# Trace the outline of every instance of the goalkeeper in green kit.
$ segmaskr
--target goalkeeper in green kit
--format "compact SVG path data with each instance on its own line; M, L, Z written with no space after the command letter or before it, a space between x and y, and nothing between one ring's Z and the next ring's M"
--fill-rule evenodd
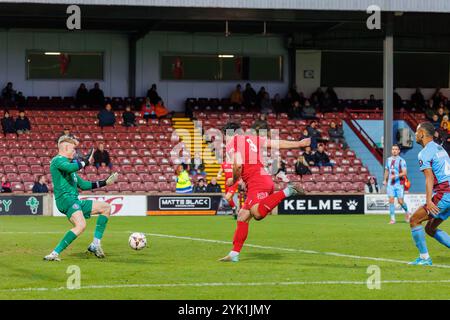
M58 140L58 147L59 151L58 155L53 158L50 165L50 170L54 187L54 196L58 210L65 214L74 227L68 231L60 242L50 254L44 257L44 260L51 261L60 261L59 255L65 249L79 236L82 234L86 227L86 219L89 219L91 215L99 215L97 221L93 241L87 250L99 258L104 258L105 256L101 246L101 240L109 218L111 210L110 204L104 202L88 200L79 200L78 195L78 188L82 190L90 190L106 186L115 183L118 177L118 173L114 173L105 180L90 182L86 181L79 177L76 172L82 169L88 165L93 161L93 148L87 156L80 159L74 160L75 155L78 142L73 136L63 135Z

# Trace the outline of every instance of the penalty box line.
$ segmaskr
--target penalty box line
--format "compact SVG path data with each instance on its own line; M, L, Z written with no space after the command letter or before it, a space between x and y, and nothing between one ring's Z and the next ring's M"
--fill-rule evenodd
M296 286L319 285L368 285L368 281L297 281L285 282L281 281L279 282L256 282L242 283L238 282L220 283L190 283L156 284L130 284L94 285L82 286L77 289L70 289L66 287L48 288L43 287L27 288L23 288L1 289L0 292L48 292L61 291L65 290L75 292L81 290L104 289L111 289L144 288L160 288L183 287L247 287L270 286ZM381 285L386 284L445 284L450 283L450 280L383 280L383 281L376 282Z

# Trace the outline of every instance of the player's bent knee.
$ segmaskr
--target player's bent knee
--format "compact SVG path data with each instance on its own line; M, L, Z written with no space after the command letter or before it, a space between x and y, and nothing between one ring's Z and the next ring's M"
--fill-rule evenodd
M111 212L111 205L108 203L104 203L102 206L101 214L109 217Z
M436 233L436 229L432 226L429 224L428 223L425 227L425 231L429 236L434 237Z

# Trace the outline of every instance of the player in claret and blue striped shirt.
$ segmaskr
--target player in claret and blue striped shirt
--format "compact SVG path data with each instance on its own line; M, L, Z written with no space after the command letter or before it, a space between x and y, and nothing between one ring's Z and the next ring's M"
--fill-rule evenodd
M438 229L438 226L450 216L450 158L447 152L440 145L436 144L433 140L435 129L433 125L427 122L419 125L416 132L416 141L423 146L423 150L418 155L420 170L424 173L426 181L426 204L416 210L411 219L410 224L413 239L419 251L420 255L416 260L410 263L413 265L432 265L432 261L429 255L425 238L425 232L430 236L434 238L440 243L450 249L450 236L444 231ZM425 229L421 226L423 221L427 221Z
M404 210L406 215L405 218L407 222L409 222L410 216L407 205L404 201L404 184L407 174L407 170L406 161L400 157L400 147L397 145L393 145L391 151L393 155L386 160L384 179L384 184L386 187L387 194L389 198L390 208L390 224L395 224L396 220L395 215L395 207L394 202L396 197L399 204Z

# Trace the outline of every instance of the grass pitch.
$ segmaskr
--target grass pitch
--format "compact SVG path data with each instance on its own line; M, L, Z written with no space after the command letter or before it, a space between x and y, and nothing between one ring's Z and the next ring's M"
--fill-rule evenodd
M84 252L92 239L95 218L88 222L88 229L62 256L63 262L43 262L42 257L50 252L70 226L66 218L46 217L0 217L0 299L450 299L450 251L427 236L430 254L436 267L415 267L404 264L417 257L417 251L412 241L408 224L401 222L391 227L386 216L271 216L261 222L251 221L248 242L251 246L244 247L240 263L221 263L216 260L229 252L236 222L230 217L115 217L110 220L102 242L107 258L100 260ZM149 247L141 251L132 251L127 243L130 232L147 232ZM67 268L74 265L81 269L81 289L68 290L66 286L68 277ZM381 289L368 289L366 282L370 275L366 269L372 265L378 265L381 271ZM443 229L450 233L450 225L443 223Z

